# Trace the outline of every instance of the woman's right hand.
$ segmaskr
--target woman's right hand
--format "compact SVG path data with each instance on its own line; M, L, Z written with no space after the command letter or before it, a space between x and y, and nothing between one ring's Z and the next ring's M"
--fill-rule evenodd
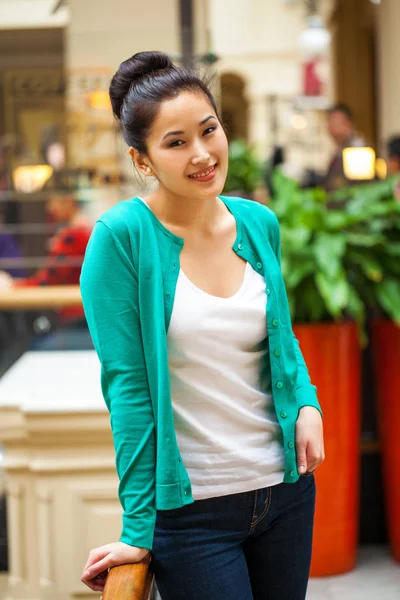
M144 559L149 554L149 550L129 545L122 542L115 542L92 550L89 554L88 560L85 566L80 580L91 589L97 592L103 592L109 568L125 564L137 563Z

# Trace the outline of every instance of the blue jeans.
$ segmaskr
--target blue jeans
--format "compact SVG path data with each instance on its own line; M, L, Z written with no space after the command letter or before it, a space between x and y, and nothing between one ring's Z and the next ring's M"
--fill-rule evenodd
M255 491L198 501L179 509L158 512L153 550L153 566L158 590L163 600L305 600L311 557L315 496L315 476L303 477L293 484L282 484Z

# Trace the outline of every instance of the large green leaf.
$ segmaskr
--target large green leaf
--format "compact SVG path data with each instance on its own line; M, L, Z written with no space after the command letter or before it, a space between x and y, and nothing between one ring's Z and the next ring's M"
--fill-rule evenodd
M353 232L348 232L346 236L347 243L355 246L359 246L370 247L376 246L379 244L385 244L386 239L383 235L379 234L374 234Z
M391 256L400 256L400 241L398 242L391 242L386 249L386 252Z
M286 227L281 227L281 244L288 252L292 252L297 250L306 248L310 240L312 233L308 228L299 226L294 226L290 228Z
M343 274L333 279L329 278L322 272L318 272L315 277L316 284L319 291L325 302L328 311L334 318L338 318L343 315L343 310L347 307L349 299L349 286Z
M349 286L349 292L348 299L347 312L356 320L361 324L365 318L365 306L361 298L356 290L353 286Z
M340 269L341 269L342 261L346 246L346 239L341 235L322 232L315 235L314 246L314 255L317 263L323 272L330 278L338 277Z
M326 216L326 226L328 230L339 231L352 225L359 222L359 218L345 212L341 212L332 210Z
M292 290L295 289L304 278L312 274L315 270L315 263L310 260L306 260L302 262L291 264L291 267L289 269L289 265L286 266L284 272L286 287Z
M371 281L378 282L382 281L383 275L382 267L380 263L371 253L366 251L362 252L355 250L349 250L348 257L355 265L359 265L365 274Z
M393 320L400 324L400 281L397 279L389 278L385 278L381 283L377 285L377 297L381 307Z

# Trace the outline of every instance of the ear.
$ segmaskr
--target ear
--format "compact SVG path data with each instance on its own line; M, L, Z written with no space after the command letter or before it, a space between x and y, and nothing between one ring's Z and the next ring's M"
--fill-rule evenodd
M154 176L154 172L150 164L149 158L141 154L133 147L129 147L128 151L137 169L141 172L146 176Z

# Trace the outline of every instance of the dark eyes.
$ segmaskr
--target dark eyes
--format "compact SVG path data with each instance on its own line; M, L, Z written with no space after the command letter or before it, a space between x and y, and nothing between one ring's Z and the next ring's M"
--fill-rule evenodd
M173 142L169 145L170 148L177 147L181 146L184 142L181 140L177 140Z
M168 146L171 148L178 147L182 146L185 142L182 140L175 140ZM203 136L208 135L215 131L217 128L217 126L210 126L212 127L208 127L203 133Z

